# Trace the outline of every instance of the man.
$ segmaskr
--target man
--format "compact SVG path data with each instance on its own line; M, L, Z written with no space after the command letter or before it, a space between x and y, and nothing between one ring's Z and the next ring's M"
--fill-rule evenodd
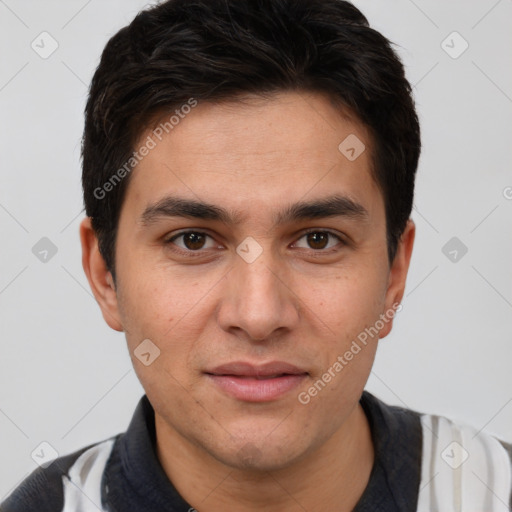
M402 65L384 37L372 29L354 5L338 0L170 0L139 15L107 43L89 93L82 152L84 197L87 217L80 225L84 270L108 326L125 334L135 369L145 391L127 432L55 460L49 467L35 471L2 505L2 511L284 511L508 511L511 492L511 446L488 435L444 418L388 406L364 390L380 338L388 335L402 299L416 231L410 217L420 145L418 121Z

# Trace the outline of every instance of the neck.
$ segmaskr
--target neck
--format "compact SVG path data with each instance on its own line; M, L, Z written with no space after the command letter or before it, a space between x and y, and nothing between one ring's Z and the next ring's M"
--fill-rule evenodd
M358 404L341 428L320 447L292 465L275 471L259 471L243 470L225 465L185 439L156 414L157 449L158 457L167 476L184 499L203 512L222 512L235 509L239 512L272 511L293 512L298 511L318 512L328 510L339 512L349 512L353 510L368 483L374 460L374 453L369 424L361 406Z

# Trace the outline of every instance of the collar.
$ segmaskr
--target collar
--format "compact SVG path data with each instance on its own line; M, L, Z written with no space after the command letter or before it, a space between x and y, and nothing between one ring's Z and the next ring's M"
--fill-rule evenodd
M419 413L400 407L387 405L365 390L360 401L369 422L375 453L375 459L369 483L353 512L408 512L417 510L417 504L421 473L422 441L422 429Z
M375 452L375 459L369 483L353 512L408 512L416 510L421 471L422 433L419 414L407 409L387 405L365 390L361 397L360 402L369 421ZM189 512L191 508L182 498L167 477L157 457L154 410L145 394L139 401L127 431L118 437L103 478L102 500L115 510L136 510L140 512Z

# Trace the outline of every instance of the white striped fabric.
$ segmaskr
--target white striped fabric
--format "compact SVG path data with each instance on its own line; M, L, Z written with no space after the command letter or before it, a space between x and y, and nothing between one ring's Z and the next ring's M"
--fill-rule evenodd
M510 512L509 503L512 490L512 470L510 456L498 440L467 425L456 424L446 418L433 415L421 415L423 437L423 451L420 490L417 512Z
M84 452L75 462L68 472L69 478L63 475L64 497L64 504L62 512L107 512L102 508L101 499L101 480L108 459L111 453L114 443L114 439L110 439L92 447Z

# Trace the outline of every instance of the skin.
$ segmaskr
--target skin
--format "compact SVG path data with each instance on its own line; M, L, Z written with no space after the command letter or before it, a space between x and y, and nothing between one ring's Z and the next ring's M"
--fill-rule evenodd
M96 236L87 217L80 226L84 269L108 326L125 334L135 370L155 410L157 453L163 469L185 500L202 512L238 511L351 511L366 488L375 459L369 426L359 400L371 370L378 341L391 331L392 320L306 405L300 403L296 395L309 389L350 347L353 340L402 299L414 241L415 225L409 220L391 266L387 257L384 198L370 174L372 141L367 130L355 117L337 110L323 94L285 92L266 99L252 97L245 102L199 103L138 165L132 173L120 217L116 246L116 284L99 253ZM275 400L259 403L242 401L225 393L203 372L217 365L242 360L257 364L270 361L285 361L309 372L299 387ZM366 208L367 218L341 216L296 220L274 225L274 215L293 203L326 198L334 194L348 197ZM210 203L241 215L237 223L181 217L158 216L146 224L140 220L145 209L169 195ZM349 161L337 148L349 134L355 134L367 148L355 161ZM160 348L160 356L147 367L134 356L134 349L147 338ZM235 250L247 237L252 237L262 249L260 256L249 264ZM168 241L182 230L205 232L204 245L186 244L184 237ZM308 229L334 233L326 248L303 234ZM140 135L143 142L150 131Z

